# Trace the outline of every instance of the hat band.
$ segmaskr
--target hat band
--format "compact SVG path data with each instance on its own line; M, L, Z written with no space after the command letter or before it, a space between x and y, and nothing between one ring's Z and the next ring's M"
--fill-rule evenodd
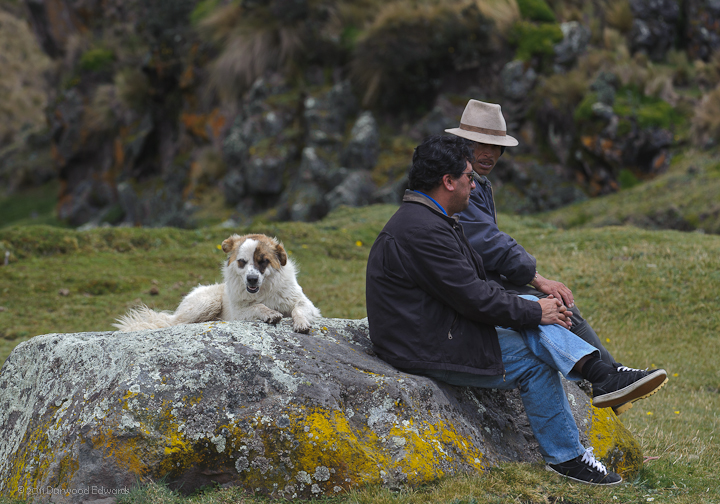
M477 127L461 123L460 122L460 129L474 132L478 133L491 135L496 136L506 136L506 131L502 130L497 130Z

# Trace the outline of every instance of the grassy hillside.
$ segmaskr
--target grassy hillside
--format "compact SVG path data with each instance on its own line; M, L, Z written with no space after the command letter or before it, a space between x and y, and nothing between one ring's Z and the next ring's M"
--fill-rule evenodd
M597 198L547 213L541 218L564 228L577 227L592 227L628 224L651 229L675 229L720 234L720 160L717 150L705 151L688 149L683 151L677 151L667 172L648 182L630 181L629 188L608 196Z
M648 460L638 479L615 489L599 489L570 484L545 472L541 466L509 464L481 476L451 478L426 487L395 492L369 487L324 503L386 503L573 502L626 503L631 502L720 503L716 475L720 469L720 451L715 439L720 408L720 376L715 357L720 331L720 292L720 236L620 227L562 230L536 219L501 216L501 225L538 257L539 268L544 277L561 279L573 289L578 305L617 359L632 367L664 367L672 379L662 392L637 404L621 420L640 440ZM230 231L217 227L196 230L108 228L82 232L42 226L0 229L0 256L9 250L10 264L0 267L0 359L4 360L17 343L41 333L99 330L111 330L113 319L139 300L159 309L172 309L194 284L220 281L219 266L224 257L217 247ZM375 206L358 209L341 209L317 224L276 223L231 231L265 232L280 237L300 267L300 284L327 317L364 318L364 263L375 236L395 209L391 206ZM190 498L181 498L161 486L152 485L137 490L127 502L261 502L239 490L210 490ZM160 293L154 297L148 293L154 286Z

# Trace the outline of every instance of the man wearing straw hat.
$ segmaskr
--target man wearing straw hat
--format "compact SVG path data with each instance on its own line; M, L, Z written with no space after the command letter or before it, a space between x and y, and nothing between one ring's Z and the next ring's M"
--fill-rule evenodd
M494 282L487 281L482 259L472 248L457 220L457 214L466 208L475 185L467 142L457 136L428 137L414 152L408 187L400 207L380 232L369 254L366 277L366 303L370 335L376 355L398 369L454 385L499 389L518 388L532 429L549 469L579 482L598 485L613 485L623 480L594 458L591 450L583 447L558 373L570 379L586 378L601 392L593 396L593 404L599 407L609 407L652 394L662 386L667 377L664 369L651 372L620 372L600 359L598 350L569 331L567 311L558 298L528 299L509 293Z
M482 258L489 279L498 283L509 292L541 298L551 296L562 301L571 312L571 331L598 349L602 360L622 372L634 372L639 370L620 365L603 345L597 335L575 305L572 291L563 283L545 278L538 271L535 258L524 249L518 242L498 228L492 187L487 177L507 147L518 146L518 141L506 133L506 124L499 105L470 99L463 113L459 127L444 131L469 140L473 153L471 161L477 184L471 194L468 207L458 215L471 245ZM632 408L632 401L613 408L618 415Z

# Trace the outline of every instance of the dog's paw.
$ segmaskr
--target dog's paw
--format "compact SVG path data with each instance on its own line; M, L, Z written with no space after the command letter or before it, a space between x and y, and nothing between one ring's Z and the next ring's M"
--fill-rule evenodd
M309 325L303 324L301 325L297 324L293 324L293 331L297 333L306 334L310 333L311 326Z
M283 317L282 313L272 310L271 310L267 313L263 319L263 321L269 324L275 325L280 322L280 321Z
M293 331L297 333L305 334L309 333L311 329L311 325L309 321L304 317L293 316Z

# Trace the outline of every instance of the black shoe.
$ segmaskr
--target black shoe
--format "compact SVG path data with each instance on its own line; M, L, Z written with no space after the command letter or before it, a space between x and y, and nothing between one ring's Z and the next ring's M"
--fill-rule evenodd
M584 454L565 462L558 464L547 464L547 469L557 473L569 479L587 484L596 485L615 485L622 482L622 477L615 473L607 470L603 464L595 459L592 453L593 448L588 448Z
M593 383L593 406L600 408L617 406L625 403L631 403L654 394L668 381L666 370L660 369L650 371L636 370L622 366L611 373L601 382Z
M626 402L612 407L612 408L617 417L631 409L633 406L633 402ZM617 371L628 372L637 371L641 371L641 370L624 366L616 362L614 365Z

